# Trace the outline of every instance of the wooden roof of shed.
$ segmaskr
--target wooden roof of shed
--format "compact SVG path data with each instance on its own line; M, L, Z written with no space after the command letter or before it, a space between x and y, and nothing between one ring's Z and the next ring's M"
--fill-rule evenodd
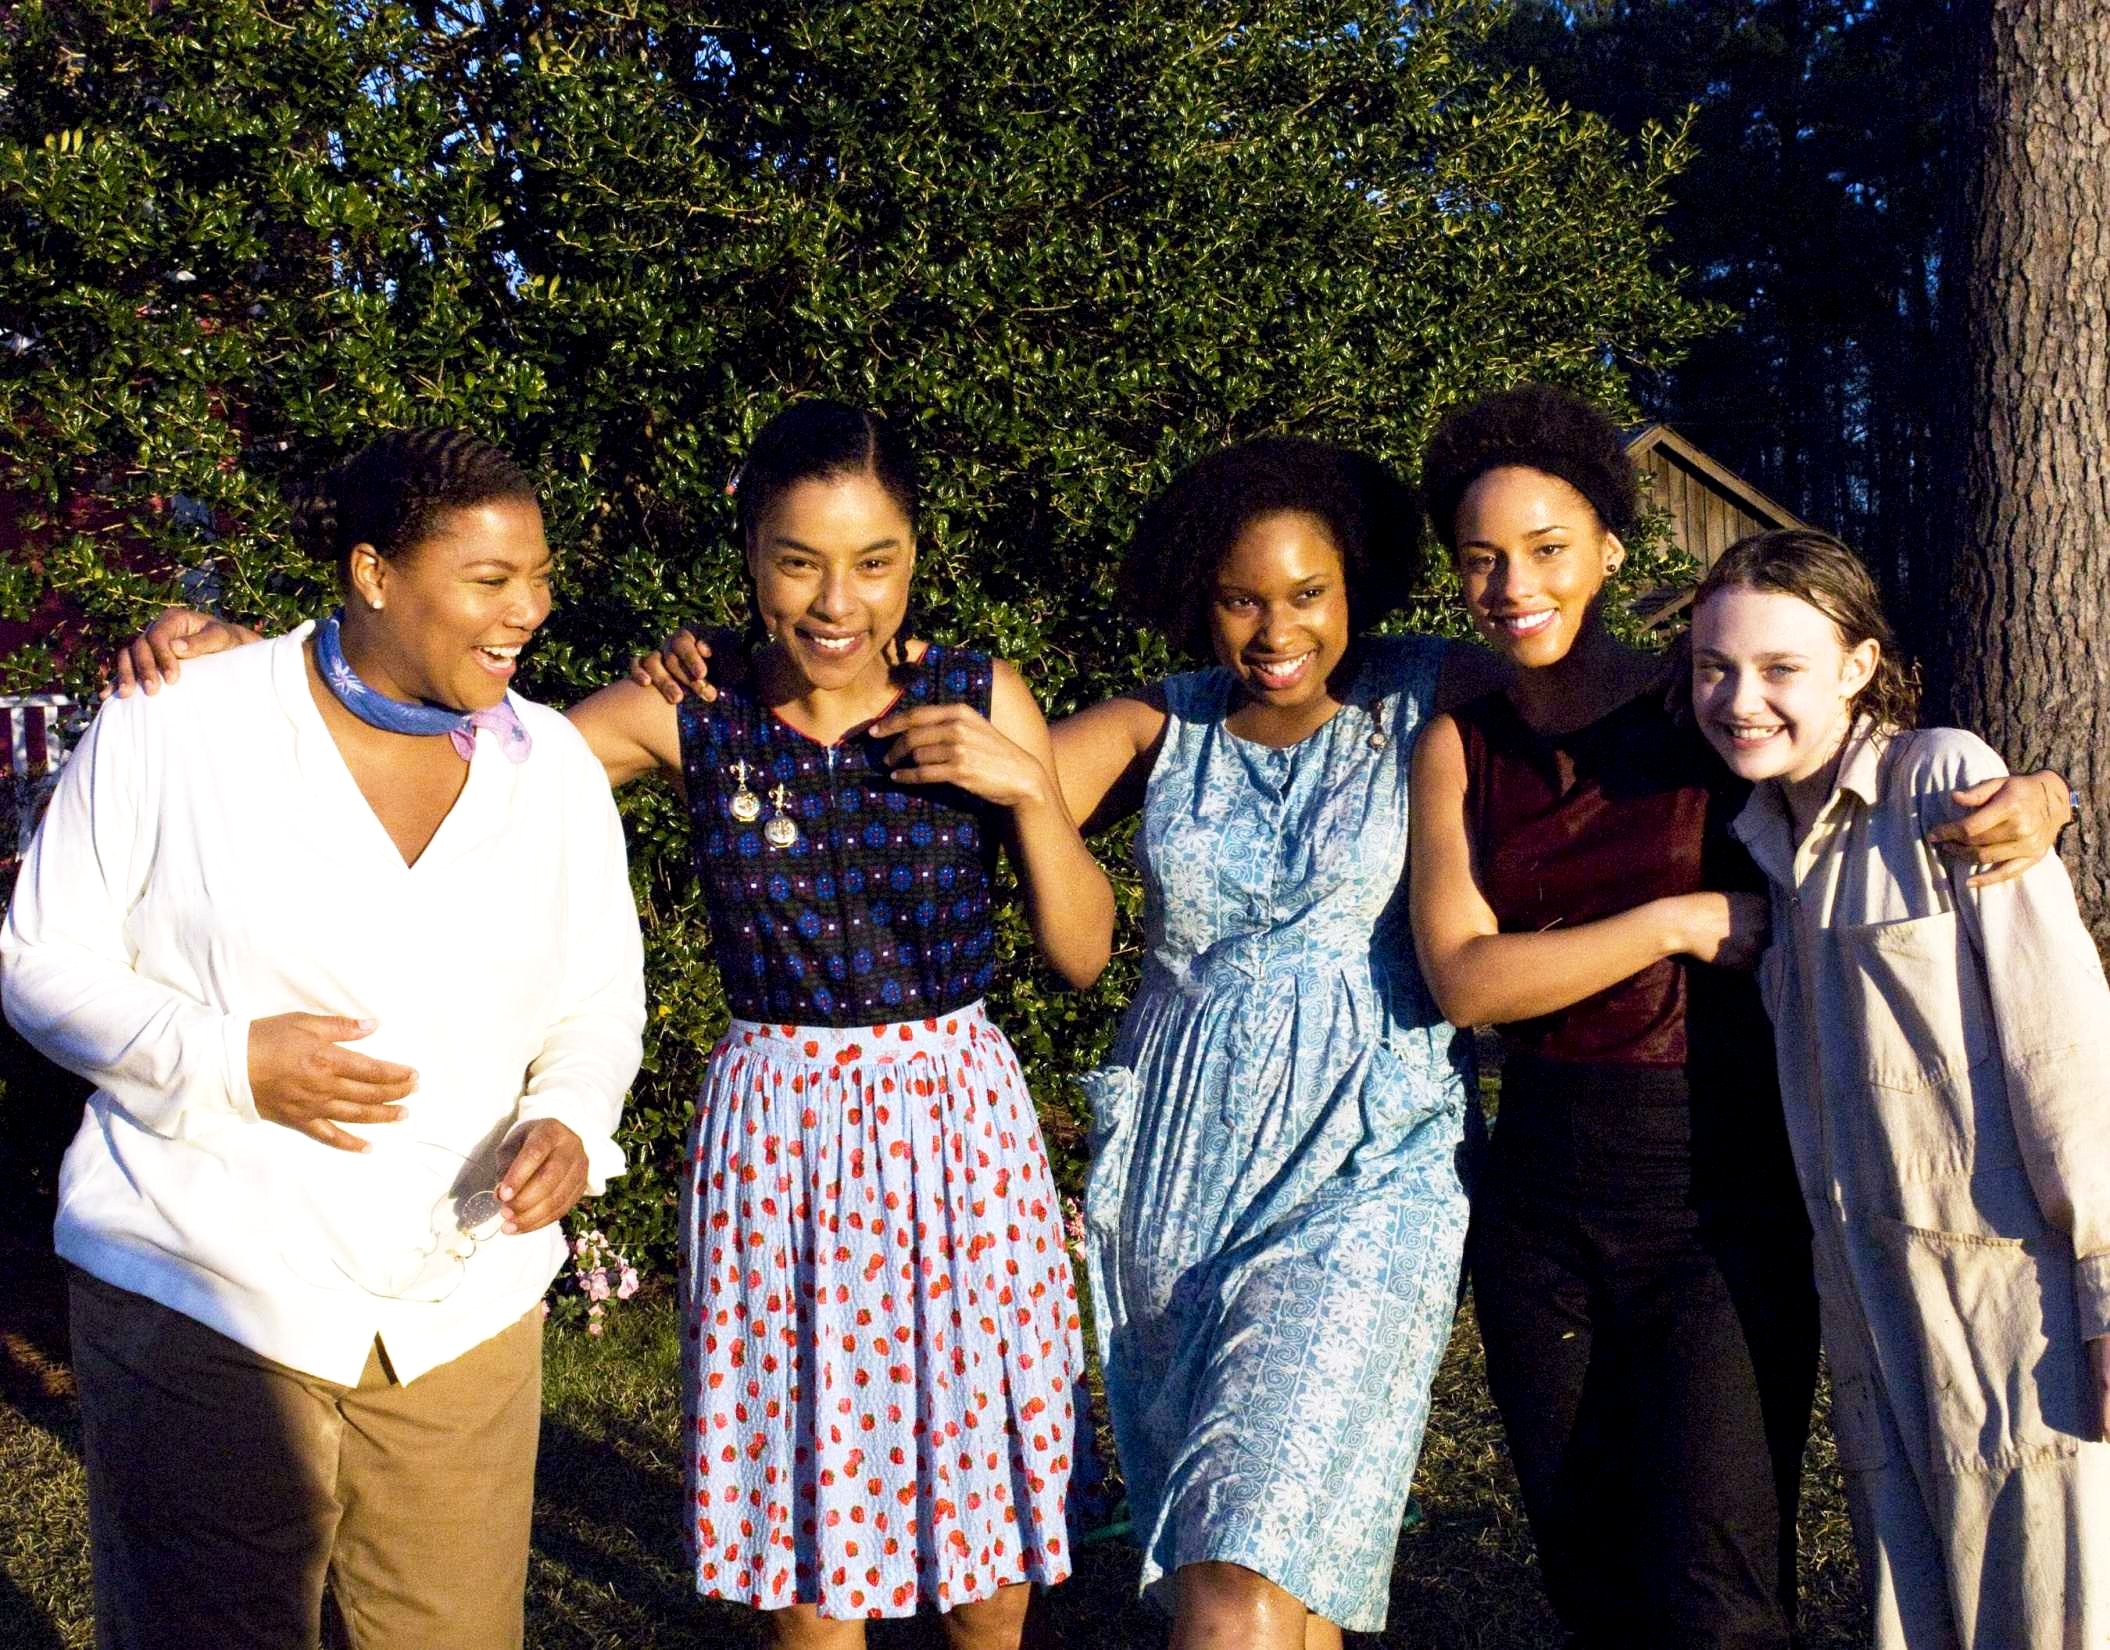
M1771 528L1807 528L1807 524L1761 490L1716 461L1666 423L1654 422L1633 428L1626 435L1626 454L1637 463L1648 454L1658 450L1697 474Z
M1670 511L1680 547L1707 569L1732 540L1750 532L1808 525L1761 490L1715 460L1666 423L1651 422L1625 432L1626 451L1640 473L1671 480L1670 497L1659 487L1650 489L1650 504ZM1631 606L1653 627L1673 620L1692 602L1692 586L1670 586L1647 591L1634 598Z

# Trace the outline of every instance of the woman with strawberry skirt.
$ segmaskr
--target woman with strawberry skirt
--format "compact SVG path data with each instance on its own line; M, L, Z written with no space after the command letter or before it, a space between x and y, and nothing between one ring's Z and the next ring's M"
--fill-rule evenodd
M756 621L746 642L714 653L711 685L678 707L628 681L595 695L573 713L616 776L674 766L684 780L695 862L732 1023L711 1055L694 1125L682 1220L690 1537L698 1591L768 1611L778 1645L857 1645L864 1620L937 1607L955 1650L1017 1645L1030 1584L1068 1575L1064 1510L1077 1422L1071 1395L1082 1369L1078 1306L1037 1118L1014 1053L980 1003L996 976L993 873L998 852L1009 854L1039 949L1065 984L1089 985L1110 951L1113 895L1063 805L1045 722L1015 670L985 654L910 640L915 488L900 437L875 416L829 402L801 402L762 430L737 483Z

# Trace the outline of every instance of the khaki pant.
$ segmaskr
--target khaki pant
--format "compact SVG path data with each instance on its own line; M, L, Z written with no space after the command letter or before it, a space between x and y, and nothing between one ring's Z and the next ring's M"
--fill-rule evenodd
M325 1578L332 1598L329 1640L350 1650L519 1650L540 1410L541 1344L538 1312L408 1386L395 1381L377 1344L356 1387L347 1388L279 1365L175 1311L75 1270L70 1281L72 1344L82 1410L98 1650L312 1650L322 1636Z

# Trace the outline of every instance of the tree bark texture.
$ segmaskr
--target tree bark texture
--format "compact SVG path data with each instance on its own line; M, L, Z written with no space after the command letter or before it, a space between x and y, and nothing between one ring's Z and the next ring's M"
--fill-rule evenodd
M2097 943L2110 948L2110 6L2103 0L1978 0L1962 8L1960 36L1980 53L1970 117L1965 331L1962 536L1953 565L1947 647L1946 709L1955 720L1984 736L2017 770L2055 766L2083 791L2082 827L2061 845Z

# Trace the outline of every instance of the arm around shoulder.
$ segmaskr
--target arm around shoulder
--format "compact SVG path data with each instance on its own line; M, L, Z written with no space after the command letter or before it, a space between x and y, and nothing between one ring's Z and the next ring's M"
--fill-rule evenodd
M1154 686L1097 703L1058 721L1051 729L1056 771L1070 812L1086 832L1106 829L1139 810L1167 727L1168 713L1163 686Z
M1083 990L1096 981L1110 959L1114 910L1111 885L1081 836L1064 788L1058 778L1052 733L1020 674L1005 660L993 662L990 720L996 731L1025 751L1046 775L1043 795L1011 809L1014 856L1036 945L1057 975L1072 989Z
M651 687L626 679L602 688L564 712L600 762L611 785L619 786L658 770L680 776L680 709Z
M1951 858L1972 868L1971 882L1984 888L2021 876L2054 850L2059 833L2072 817L2072 791L2062 776L2048 770L2013 776L2001 756L1973 734L1956 728L1931 728L1908 734L1923 759L1945 766L1951 780L1941 818L1924 833L1927 842Z

